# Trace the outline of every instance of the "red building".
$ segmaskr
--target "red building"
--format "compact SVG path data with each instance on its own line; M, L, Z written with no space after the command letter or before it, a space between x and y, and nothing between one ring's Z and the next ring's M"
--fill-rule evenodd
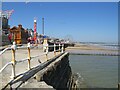
M15 44L23 44L27 43L28 35L28 31L23 28L21 24L19 24L18 27L15 26L9 29L10 30L10 34L11 32L13 36L13 40L17 43Z

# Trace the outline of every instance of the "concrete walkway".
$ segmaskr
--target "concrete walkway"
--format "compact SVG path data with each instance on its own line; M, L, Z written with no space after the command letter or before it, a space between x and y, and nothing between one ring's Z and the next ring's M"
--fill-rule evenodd
M44 53L42 49L37 49L37 48L35 49L31 49L31 56L33 56L40 55L40 56L31 60L31 68L35 67L42 63L47 61L46 55ZM4 87L11 79L11 77L10 79L12 72L11 74L12 70L12 65L9 65L0 75L0 82L1 80L0 85L0 89ZM1 62L0 66L0 70L6 63L11 62L12 58L12 55L11 50L6 51L1 57L0 55L0 64ZM16 70L15 68L16 74L17 75L18 75L27 71L28 71L28 61L24 61L24 62L17 63L16 66ZM16 52L16 61L19 61L20 60L28 57L28 50L26 49L17 49ZM48 55L48 60L54 57L54 53L53 52L49 52ZM60 53L61 52L57 52L56 55L59 55ZM45 55L42 55L43 54Z

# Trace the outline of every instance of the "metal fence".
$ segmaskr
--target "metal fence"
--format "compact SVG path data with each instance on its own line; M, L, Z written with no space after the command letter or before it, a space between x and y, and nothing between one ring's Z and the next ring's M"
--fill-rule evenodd
M2 56L2 54L6 52L6 51L11 49L12 53L12 60L4 65L0 70L0 73L2 73L2 71L10 65L12 65L12 73L11 77L13 80L16 75L15 68L17 64L21 62L28 61L28 70L32 69L31 68L31 59L39 57L43 55L45 55L47 60L48 60L49 48L52 47L55 49L52 51L54 54L54 56L56 56L56 52L58 52L63 53L64 51L64 44L60 44L56 45L57 44L51 45L47 45L49 44L44 45L41 47L39 48L43 48L43 52L44 53L33 56L31 56L32 51L31 53L30 51L31 49L36 47L40 47L38 46L33 46L29 43L26 45L28 46L18 47L15 43L14 41L13 44L11 47L6 48L0 52L0 56ZM28 52L27 58L24 58L20 60L16 60L15 56L16 58L16 49L23 49L24 48L25 49L26 48ZM58 49L55 48L58 47Z

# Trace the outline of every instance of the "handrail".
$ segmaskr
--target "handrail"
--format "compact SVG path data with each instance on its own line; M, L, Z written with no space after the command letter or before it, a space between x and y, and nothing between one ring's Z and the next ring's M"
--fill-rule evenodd
M8 50L13 48L10 47L8 47L6 48L0 52L0 56L6 52ZM27 47L28 46L24 46L20 47L17 47L17 49L26 49ZM38 46L32 46L29 48L34 48ZM41 49L43 46L40 46Z
M27 47L28 46L23 46L21 47L17 47L17 49L26 49ZM30 48L34 48L38 46L30 46ZM42 48L42 47L41 46L41 48Z
M4 53L9 49L11 49L11 47L7 47L9 48L6 48L0 52L0 56Z
M28 60L28 58L26 58L22 59L15 62L18 63L23 62Z
M58 51L62 53L63 53L64 47L64 45L62 44L55 45L57 44L51 45L49 45L47 44L40 47L43 48L44 53L33 56L31 56L31 51L30 53L31 48L37 47L39 46L31 46L31 45L29 42L27 46L19 47L17 47L17 46L14 41L13 44L11 47L6 48L2 51L0 53L1 56L4 52L5 54L5 50L6 51L9 49L13 50L12 51L12 61L7 63L1 70L0 68L0 74L8 65L12 65L12 78L14 78L16 76L15 69L16 64L26 61L28 61L28 70L32 69L31 68L30 63L31 65L31 60L35 58L39 57L43 55L46 55L46 60L48 60L49 48L49 47L53 47L54 49L54 51L52 51L56 57L56 52ZM15 56L16 51L15 53L16 49L22 49L23 48L27 48L28 50L28 57L23 59L17 60L15 58L16 54ZM60 47L57 49L56 51L56 47Z
M10 47L8 47L6 48L0 52L0 56L6 52L8 50L13 48ZM23 46L21 47L17 47L17 49L23 49L27 48L27 46ZM31 48L38 47L36 46L31 46ZM42 47L41 46L41 48L42 48Z
M0 68L0 74L8 65L12 64L12 62L8 62L1 70Z
M28 58L26 58L22 59L15 62L18 63L23 62L28 60ZM47 54L45 53L41 54L35 56L31 56L31 59L36 58L40 56ZM60 50L55 50L58 51ZM52 52L54 52L53 50Z

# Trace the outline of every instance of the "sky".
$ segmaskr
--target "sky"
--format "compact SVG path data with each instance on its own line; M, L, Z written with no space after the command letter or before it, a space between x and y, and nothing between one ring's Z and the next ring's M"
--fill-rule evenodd
M86 42L117 42L118 40L118 3L116 2L26 2L3 2L2 7L3 10L9 10L14 9L14 11L9 20L9 24L11 27L16 26L19 24L22 24L25 29L28 28L32 28L33 30L33 26L34 22L33 21L36 16L37 19L37 32L40 34L42 34L42 18L44 17L44 25L45 34L52 37L63 38L69 38L73 40L73 41Z

